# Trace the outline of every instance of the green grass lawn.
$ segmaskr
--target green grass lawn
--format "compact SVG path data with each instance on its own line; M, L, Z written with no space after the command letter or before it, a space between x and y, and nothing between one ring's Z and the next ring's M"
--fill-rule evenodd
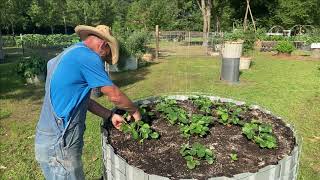
M162 59L158 62L142 68L138 70L112 74L112 78L130 98L135 99L156 95L180 93L187 94L194 92L231 98L262 106L280 116L287 122L294 125L298 133L303 139L302 154L300 162L299 179L304 180L320 179L320 158L319 154L320 144L320 61L312 60L300 60L288 58L279 58L268 54L256 53L254 63L250 70L242 71L240 79L241 83L234 85L227 84L219 81L220 63L219 58L205 57L198 58L176 57L170 56ZM0 153L0 179L41 179L41 172L34 159L34 133L39 114L44 92L42 86L25 85L15 74L14 66L18 56L11 56L8 63L0 65ZM84 168L87 179L93 179L101 177L101 155L100 132L99 128L100 118L88 112L87 121L87 129L85 133L84 162ZM112 107L103 96L97 100L106 106Z

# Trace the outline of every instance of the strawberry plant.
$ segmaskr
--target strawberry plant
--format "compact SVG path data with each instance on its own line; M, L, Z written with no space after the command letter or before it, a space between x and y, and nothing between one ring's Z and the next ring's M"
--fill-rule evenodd
M232 152L230 155L231 161L233 162L238 160L238 157L236 152Z
M181 146L180 153L184 158L187 162L187 166L189 169L193 169L198 165L200 165L200 161L202 160L206 160L208 164L213 164L215 160L215 157L213 151L203 145L199 143L195 143L191 146L188 145L190 144L184 144Z
M128 123L126 123L122 124L120 129L125 133L130 133L133 139L138 140L139 140L140 143L143 143L144 140L149 138L156 139L159 137L159 134L151 129L150 125L149 124L144 122L148 117L153 115L153 112L151 112L147 111L147 105L140 105L139 108L139 110L141 114L143 119L139 121ZM126 113L122 116L126 119L128 117L128 113ZM126 122L128 121L123 121Z
M272 133L272 127L270 124L264 123L254 120L253 120L249 123L245 123L242 129L243 134L245 134L247 138L251 140L257 144L262 148L269 148L269 149L278 147L277 146L277 142L276 139Z
M212 117L210 116L205 116L201 114L193 114L190 119L192 120L189 123L185 124L180 123L180 131L181 131L183 136L188 138L192 135L194 134L199 136L202 137L208 133L209 129L209 127L208 126L213 123Z
M169 122L169 123L173 125L177 123L187 123L187 112L179 107L178 106L176 101L171 99L162 99L156 106L156 110L163 113L165 117Z
M149 124L145 123L141 120L139 121L128 123L123 123L119 129L125 133L130 133L133 139L135 140L139 140L140 143L143 143L144 140L149 138L156 139L160 136L159 135L158 132L153 131L150 126Z
M226 103L225 105L221 105L217 107L216 113L218 116L219 122L225 125L231 125L229 124L239 125L237 124L243 125L243 123L244 122L240 121L240 114L245 111L247 107L246 106L242 107L236 105L232 103Z
M218 106L217 112L216 110L219 120L219 122L225 125L234 124L234 125L241 124L239 117L239 115L242 111L242 109L241 108L237 108L232 111L229 110L225 108L219 107Z
M211 111L211 107L213 104L211 100L207 97L203 96L198 96L200 97L193 97L188 99L191 100L197 107L201 111L205 113L210 113Z

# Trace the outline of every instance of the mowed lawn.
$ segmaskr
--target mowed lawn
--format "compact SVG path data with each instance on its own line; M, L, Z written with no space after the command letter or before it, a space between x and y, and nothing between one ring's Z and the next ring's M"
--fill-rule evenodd
M298 133L303 139L302 154L300 162L299 179L304 180L311 180L320 179L320 158L319 154L320 144L320 60L299 60L299 58L279 57L266 53L256 53L253 65L250 70L242 72L240 78L241 83L234 85L227 84L219 81L220 68L221 64L219 58L207 57L191 58L187 56L169 56L137 70L111 74L113 80L133 100L155 95L200 93L231 98L248 102L250 104L257 104L284 118L286 122L294 125ZM26 85L15 73L15 66L18 56L9 56L10 63L0 64L0 164L0 179L42 179L41 172L34 158L34 133L40 110L44 93L43 86L36 86ZM100 118L88 113L86 122L87 128L85 135L85 145L83 153L84 168L87 179L96 179L100 177L102 168L100 136ZM111 107L105 98L101 97L98 101L106 106Z

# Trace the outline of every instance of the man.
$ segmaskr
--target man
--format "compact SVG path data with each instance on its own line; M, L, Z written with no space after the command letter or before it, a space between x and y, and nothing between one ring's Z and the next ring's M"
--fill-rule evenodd
M118 44L116 39L111 35L109 27L104 25L99 25L95 27L80 25L75 28L75 31L83 41L68 48L59 55L48 62L47 69L47 76L44 100L36 132L35 145L35 156L40 165L46 179L70 179L79 180L84 179L83 169L81 160L83 144L83 136L85 129L85 120L87 110L105 119L111 120L114 127L119 129L123 120L121 116L114 114L110 111L90 98L91 89L99 87L104 95L119 108L126 110L136 120L141 120L141 114L129 98L114 85L104 70L104 58L108 63L115 64L118 60ZM111 57L108 61L107 57Z

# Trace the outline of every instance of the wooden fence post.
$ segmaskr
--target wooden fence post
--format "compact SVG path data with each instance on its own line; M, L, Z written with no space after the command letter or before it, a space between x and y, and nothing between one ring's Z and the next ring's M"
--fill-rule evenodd
M155 31L156 35L155 33L156 39L156 60L158 60L159 56L158 58L159 54L159 27L160 26L156 25L156 33Z

